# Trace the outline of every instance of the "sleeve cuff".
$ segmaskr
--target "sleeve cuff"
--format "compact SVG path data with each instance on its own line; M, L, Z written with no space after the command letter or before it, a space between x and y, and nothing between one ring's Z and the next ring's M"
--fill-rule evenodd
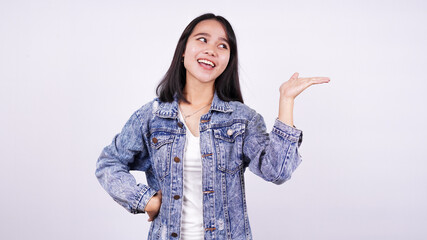
M280 136L293 142L298 142L298 146L300 146L302 142L302 138L303 134L302 131L294 127L292 127L284 123L277 118L276 119L276 120L273 127L273 132L274 132Z
M145 211L144 211L147 204L151 199L157 192L157 191L153 189L146 185L144 185L144 186L141 190L140 195L137 202L136 206L133 213L145 213Z

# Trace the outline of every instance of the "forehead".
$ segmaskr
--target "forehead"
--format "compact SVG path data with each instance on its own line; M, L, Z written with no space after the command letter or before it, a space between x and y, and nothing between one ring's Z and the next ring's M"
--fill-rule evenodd
M192 34L190 35L195 35L201 33L207 33L211 35L211 36L215 36L219 38L223 38L228 39L228 37L224 27L221 23L217 21L212 19L207 19L209 20L204 20L198 23L193 30Z

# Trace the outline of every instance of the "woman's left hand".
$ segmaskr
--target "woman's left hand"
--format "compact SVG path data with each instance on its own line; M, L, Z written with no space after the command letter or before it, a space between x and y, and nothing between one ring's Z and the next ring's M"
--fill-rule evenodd
M328 83L331 80L327 77L318 77L302 78L298 78L299 74L299 73L295 72L288 81L284 82L280 87L279 92L280 90L280 98L283 99L288 99L292 100L296 98L300 93L310 86L314 84Z
M293 123L293 115L294 99L303 91L310 86L314 84L328 83L331 80L327 77L320 77L302 78L298 78L299 73L294 73L290 79L282 84L279 89L280 92L279 111L278 119L284 123L290 126L294 126Z

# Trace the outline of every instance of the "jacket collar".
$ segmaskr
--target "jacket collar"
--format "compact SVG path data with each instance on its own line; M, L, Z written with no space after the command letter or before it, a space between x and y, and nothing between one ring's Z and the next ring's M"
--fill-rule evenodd
M174 119L178 117L178 101L176 93L174 96L174 101L169 103L170 102L159 102L159 105L157 109L154 113L159 117L166 118L172 118ZM233 110L230 106L229 103L220 99L215 90L213 99L209 112L216 111L225 113L234 111Z

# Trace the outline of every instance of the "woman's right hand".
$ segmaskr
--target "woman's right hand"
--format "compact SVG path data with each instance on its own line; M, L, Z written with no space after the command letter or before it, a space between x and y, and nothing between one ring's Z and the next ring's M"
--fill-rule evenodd
M150 222L154 220L157 216L160 210L161 205L162 201L162 194L160 189L148 202L144 210L147 213L149 217L148 221Z

